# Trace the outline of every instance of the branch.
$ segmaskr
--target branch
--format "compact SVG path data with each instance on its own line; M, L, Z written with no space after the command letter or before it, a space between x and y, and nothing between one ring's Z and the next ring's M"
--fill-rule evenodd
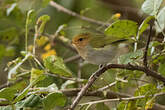
M68 110L74 110L74 109L81 99L86 92L87 90L94 82L100 75L106 71L106 68L104 67L100 68L96 71L96 72L91 75L88 81L88 82L81 90L78 94L78 95L74 101L73 102L71 106Z
M91 87L91 86L98 77L103 74L106 70L114 68L124 69L131 70L136 70L141 71L145 73L149 76L153 76L152 77L165 83L165 77L161 76L160 74L145 67L140 66L136 66L128 64L108 64L108 65L98 69L95 73L92 74L87 83L81 90L78 94L76 98L73 102L71 106L68 110L74 110L74 109L81 99L86 92L89 87Z
M53 39L53 43L57 42L58 43L67 48L76 53L77 53L77 52L73 46L71 46L71 44L64 43L64 42L59 39Z
M66 80L69 80L81 83L85 81L84 79L76 78L72 78L61 76L55 74L49 73L43 73L46 75L54 77L59 78Z
M89 91L85 94L83 95L87 96L102 97L110 99L111 98L116 98L120 97L121 98L126 97L130 97L130 95L123 93L115 92L111 91L107 91L106 95L102 92L104 91L100 91L92 92L94 91ZM66 89L60 90L62 93L69 97L76 96L77 93L80 92L81 88L76 88L74 89Z
M98 89L95 91L93 92L102 91L103 91L115 85L116 85L117 81L114 82L109 84L103 87Z
M84 106L85 105L90 105L100 103L108 102L121 101L133 101L139 99L145 98L149 96L142 95L144 96L135 96L123 98L110 99L106 99L95 101L84 103L78 105ZM155 98L158 96L164 95L165 93L157 93L159 94L155 94L154 97ZM160 105L154 104L155 105L157 106L155 107L160 107ZM150 95L151 97L153 96L151 95ZM164 107L163 105L162 107Z
M84 103L78 105L84 106L85 105L90 105L99 103L108 102L121 101L131 101L144 98L147 96L137 96L135 97L121 98L111 99L107 99L95 101Z
M100 25L103 26L101 25L108 26L111 24L103 23L105 22L95 20L91 18L86 17L76 13L68 9L67 9L53 1L49 1L51 2L49 4L53 7L57 9L57 10L65 13L72 16L76 17L85 21L86 21L90 22L94 24Z
M152 29L152 25L150 25L150 29L149 34L148 36L146 45L143 58L143 63L146 68L147 68L148 64L147 58L147 54L149 46L149 45L151 38Z
M66 59L64 59L64 63L73 62L71 61L77 60L81 58L80 55L74 55L76 56L72 56Z

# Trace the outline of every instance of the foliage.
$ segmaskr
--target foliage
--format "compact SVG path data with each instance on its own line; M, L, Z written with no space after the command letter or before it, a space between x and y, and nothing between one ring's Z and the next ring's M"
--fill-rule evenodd
M81 59L70 61L77 54L71 45L71 40L74 35L85 30L100 33L110 37L114 37L114 40L125 39L129 39L131 41L129 50L126 54L120 55L117 59L117 64L127 64L141 66L144 56L144 52L142 48L145 48L146 39L149 26L151 25L155 27L156 31L152 36L154 39L150 43L148 51L148 66L153 70L159 73L163 76L165 76L164 62L165 58L165 44L164 46L165 36L164 32L165 26L165 7L161 8L161 4L163 4L163 0L145 0L142 5L141 10L148 15L139 25L136 21L125 19L120 19L120 14L111 14L106 7L102 6L102 4L93 0L89 0L89 2L82 0L77 5L78 8L74 11L80 12L81 16L87 16L96 19L106 20L111 17L110 23L112 24L107 27L101 26L101 27L73 18L66 14L59 12L48 5L50 0L7 0L2 2L2 6L0 10L0 61L10 58L6 68L8 72L8 79L9 87L5 87L0 90L0 110L20 110L24 109L35 110L54 110L52 109L61 110L65 109L73 103L72 96L77 96L77 92L87 81L92 72L96 71L98 67L95 65L85 63ZM157 94L164 92L164 87L162 82L151 78L147 76L142 72L122 69L112 69L105 72L92 86L89 91L95 92L97 90L101 89L101 96L99 93L99 99L95 97L98 96L88 97L82 101L85 102L90 102L83 106L79 106L75 109L89 110L94 109L99 110L103 109L104 110L147 110L152 108L155 103L159 103L157 98ZM121 100L124 96L117 102L115 104L111 102L103 102L99 103L100 98L101 100L107 98L109 92L118 94L112 96L116 98L120 97L120 93L126 94L133 94L128 98L141 96L142 97L132 100ZM77 2L73 0L56 0L55 2L62 5L68 9L72 9ZM89 104L95 100L99 100L97 104ZM105 91L102 87L107 87L111 83L115 84L108 87ZM106 15L102 17L100 10ZM159 36L161 36L161 40L159 40Z

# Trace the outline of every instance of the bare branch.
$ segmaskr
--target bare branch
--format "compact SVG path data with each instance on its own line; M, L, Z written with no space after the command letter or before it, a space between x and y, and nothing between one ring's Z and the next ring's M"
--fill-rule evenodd
M117 81L114 81L114 82L107 85L103 87L98 89L95 91L92 92L103 91L115 85L116 85Z
M100 100L96 101L89 102L80 104L79 105L83 106L84 105L88 105L89 104L90 105L100 103L108 102L121 101L133 101L139 99L146 98L146 96L144 95L142 96L135 96L123 98L109 99ZM165 93L157 93L159 94L156 94L153 96L150 97L155 97L160 96L165 94ZM147 97L148 97L148 96L147 95Z
M121 101L131 101L139 99L145 98L145 96L136 96L136 97L122 98L111 99L107 99L95 101L84 103L80 104L78 104L82 106L90 104L90 105L104 102L108 102Z
M77 82L84 82L84 79L76 78L71 78L57 75L49 73L44 73L44 74L49 76L56 77L67 80L69 80Z
M148 36L146 45L143 58L143 63L146 68L147 68L148 64L147 58L147 54L149 46L150 40L151 40L152 30L152 25L150 25L150 29L149 34Z
M101 21L98 21L94 19L83 16L76 13L68 9L67 9L53 1L50 1L50 5L55 8L59 11L63 12L69 15L76 17L85 21L86 21L90 22L94 24L101 25L109 26L110 24L105 23Z
M108 64L108 65L98 69L95 73L92 74L87 83L81 90L78 94L76 98L73 102L71 106L68 110L74 110L74 109L81 99L86 92L89 87L91 87L91 86L97 78L107 70L109 69L116 68L131 70L136 70L141 71L145 73L149 76L153 76L152 77L165 83L165 77L161 76L160 74L145 67L140 66L136 66L128 64Z
M89 91L85 94L83 95L86 96L90 96L99 97L110 98L108 99L112 98L116 98L121 97L119 98L127 97L131 97L131 96L125 93L114 92L112 91L107 91L106 95L102 92L104 91L100 91L92 92L94 91ZM77 93L80 92L81 88L77 88L73 89L65 89L60 91L67 96L72 97L72 96L76 96Z
M72 61L77 60L81 58L80 55L74 55L76 56L72 56L66 59L64 59L64 63L67 63Z

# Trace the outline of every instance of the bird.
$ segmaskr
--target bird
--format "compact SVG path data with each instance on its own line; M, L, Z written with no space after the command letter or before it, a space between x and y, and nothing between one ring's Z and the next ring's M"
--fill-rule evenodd
M114 37L107 36L99 34L95 34L88 32L84 32L86 33L81 33L77 35L74 36L71 43L72 43L73 47L75 47L75 48L81 57L86 61L92 64L101 65L108 64L106 63L113 62L113 59L120 54L123 49L127 47L124 43L124 45L120 45L120 43L124 42L128 39L117 39Z

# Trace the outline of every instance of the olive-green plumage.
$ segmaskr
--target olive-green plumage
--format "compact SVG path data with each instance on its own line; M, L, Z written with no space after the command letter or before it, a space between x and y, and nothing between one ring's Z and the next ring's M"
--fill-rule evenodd
M120 40L115 38L116 37L105 36L100 34L86 33L82 33L78 35L77 35L72 39L72 43L80 55L81 56L90 63L95 64L105 64L112 60L112 59L116 57L117 54L121 51L119 46L120 45L118 44L126 40L124 39Z
M84 37L82 36L88 36L90 39L89 44L94 48L101 48L107 45L111 45L109 44L113 45L116 45L122 42L126 41L126 39L122 39L121 41L121 39L110 36L106 36L101 34L87 33L83 33L77 36L82 37L80 36Z

